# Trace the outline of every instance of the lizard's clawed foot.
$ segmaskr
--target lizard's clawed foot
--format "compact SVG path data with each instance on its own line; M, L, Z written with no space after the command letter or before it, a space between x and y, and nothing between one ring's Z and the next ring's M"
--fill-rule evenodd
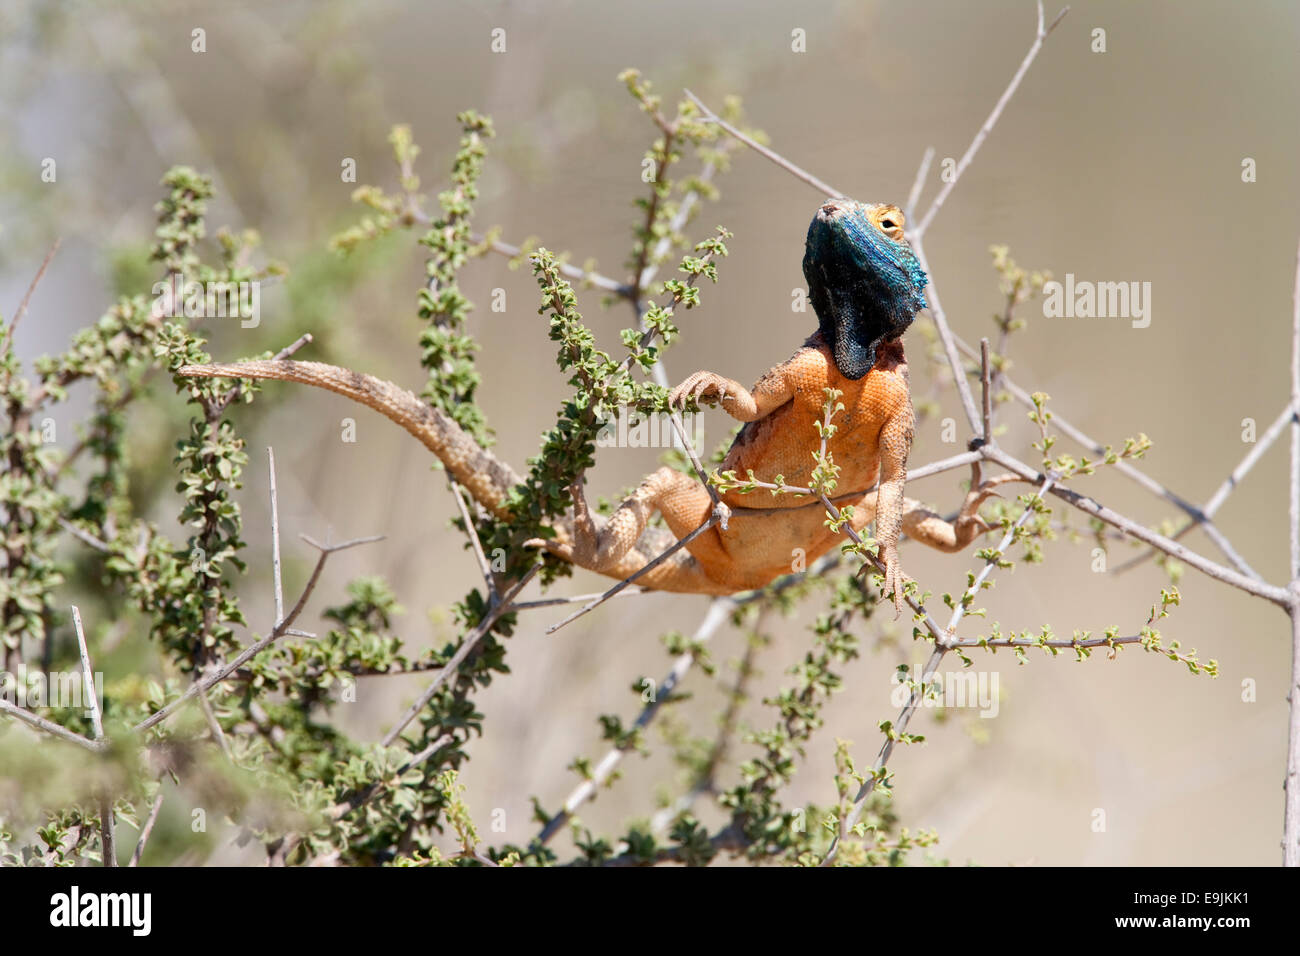
M600 573L608 573L621 565L643 530L648 516L648 509L634 496L623 503L603 525L598 527L596 519L590 514L580 479L569 486L573 506L571 560L577 566Z
M574 563L586 568L600 570L596 566L599 547L597 530L589 510L582 487L582 481L580 477L571 484L569 490L573 505L573 539L572 551Z
M582 488L582 481L578 479L568 487L573 504L573 516L571 536L563 536L559 539L531 538L524 542L524 547L543 550L579 567L599 571L597 556L599 548L598 532L589 510Z
M884 580L880 584L880 599L893 595L894 613L894 621L899 618L907 602L904 596L904 590L911 579L902 572L902 568L898 562L898 548L882 548L880 552L880 562L885 565ZM859 576L866 575L871 569L871 564L863 564L862 571L858 572Z
M906 603L904 595L905 585L913 580L902 571L899 561L897 548L884 548L881 553L880 558L885 567L884 580L881 586L881 598L892 595L896 620L902 613ZM863 567L864 572L870 567L868 565Z
M723 402L729 394L734 395L743 389L731 380L709 371L697 371L689 376L670 393L669 403L672 408L683 408L688 399L693 398L697 403L706 402Z
M1019 476L1007 473L982 482L968 493L962 505L954 524L959 544L962 548L972 542L978 535L994 530L995 526L991 524L979 514L979 509L984 502L992 497L1000 497L996 489L1005 483L1025 480Z

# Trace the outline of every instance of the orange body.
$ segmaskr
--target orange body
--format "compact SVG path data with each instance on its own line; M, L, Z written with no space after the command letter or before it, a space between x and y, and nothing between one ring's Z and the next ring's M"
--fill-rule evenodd
M824 342L814 336L789 362L769 374L786 378L790 399L765 417L746 424L739 433L721 468L733 471L742 481L752 471L756 479L771 482L780 474L788 485L809 487L820 444L817 424L824 418L825 389L839 389L844 410L834 416L836 432L828 448L839 470L836 495L867 491L879 478L881 433L888 422L912 418L906 363L900 341L881 345L872 372L855 382L840 375ZM730 506L761 509L797 507L809 503L809 497L785 494L774 495L768 490L743 491L729 490L721 496ZM755 394L763 390L767 377L755 386Z

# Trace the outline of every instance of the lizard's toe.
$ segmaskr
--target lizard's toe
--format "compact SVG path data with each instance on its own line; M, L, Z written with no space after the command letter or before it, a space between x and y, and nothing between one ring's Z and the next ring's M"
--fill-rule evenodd
M901 615L905 606L904 590L907 583L911 580L900 568L896 550L881 556L885 566L884 578L881 588L882 599L892 594L896 620Z
M554 539L530 538L523 543L524 548L543 550L572 563L574 558L572 548L567 544Z
M989 532L996 527L981 516L978 510L987 499L1002 497L996 489L1005 483L1023 480L1020 476L1008 473L986 480L968 493L959 513L958 523L970 526L979 533Z

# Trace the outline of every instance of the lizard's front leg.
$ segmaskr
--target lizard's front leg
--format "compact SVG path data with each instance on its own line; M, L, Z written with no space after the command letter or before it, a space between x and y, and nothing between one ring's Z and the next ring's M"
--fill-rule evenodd
M912 445L914 419L911 403L909 399L902 403L901 408L882 426L878 441L880 461L880 474L876 505L876 537L879 547L879 558L885 566L885 578L881 594L893 594L897 617L903 609L903 587L908 579L901 571L898 554L898 539L903 527L905 507L904 491L907 459Z
M716 402L731 416L741 422L751 422L763 418L790 400L794 392L787 370L789 363L771 370L749 390L737 382L710 371L696 371L670 392L669 402L672 407L681 408L689 398L706 403Z
M682 408L689 397L700 403L716 402L733 417L742 422L750 422L759 417L757 403L753 395L738 382L709 371L697 371L688 377L671 392L669 400L671 407Z

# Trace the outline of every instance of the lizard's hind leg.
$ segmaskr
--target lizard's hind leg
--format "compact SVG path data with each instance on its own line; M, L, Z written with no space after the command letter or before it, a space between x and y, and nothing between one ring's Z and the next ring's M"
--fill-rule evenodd
M690 533L710 515L711 500L705 487L688 476L664 466L648 476L633 493L623 501L599 530L591 517L580 483L575 483L570 489L574 504L573 561L580 566L601 573L607 573L619 567L633 550L655 512L661 513L673 534L679 539Z

